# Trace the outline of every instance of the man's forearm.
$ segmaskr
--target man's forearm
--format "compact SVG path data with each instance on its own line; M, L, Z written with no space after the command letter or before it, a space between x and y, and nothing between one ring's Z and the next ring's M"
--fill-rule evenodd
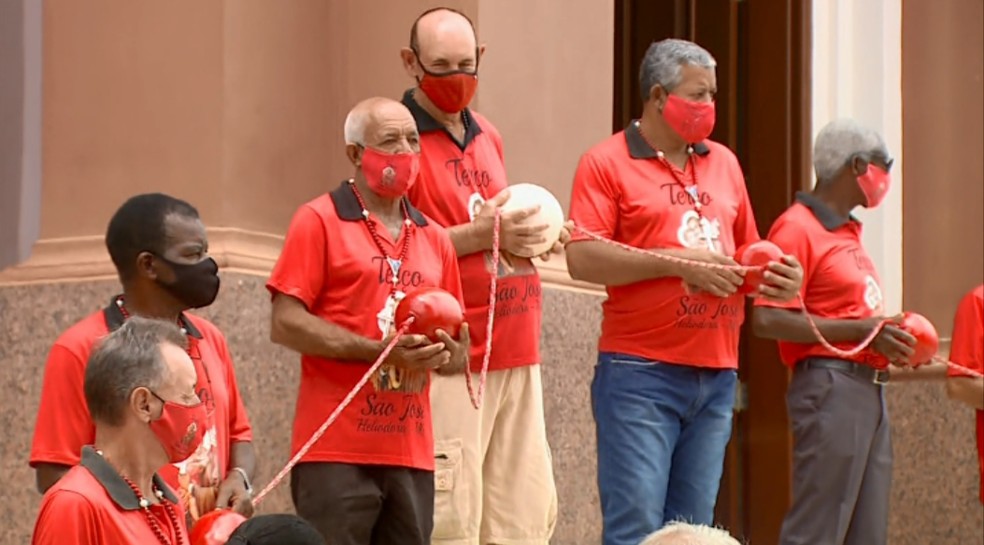
M949 397L954 400L958 401L978 410L984 410L984 378L976 377L949 377L947 383L947 392Z
M588 241L570 242L566 248L566 254L569 273L573 279L609 286L620 286L663 277L678 277L682 274L678 264L652 256L640 254L597 241ZM676 255L675 250L656 250L667 255Z
M231 477L232 468L240 468L245 472L250 481L254 481L256 466L255 449L251 441L239 441L231 443L230 454L229 474Z
M818 340L809 322L800 310L763 307L755 307L753 311L753 331L755 335L762 338L800 343L816 343ZM835 319L822 318L813 316L813 319L818 329L826 340L832 343L839 342L858 342L866 338L871 333L873 325L861 320Z
M491 249L491 238L477 221L451 227L447 230L458 257L463 257L474 253Z
M383 343L369 339L311 314L298 302L290 302L288 308L278 308L279 304L275 301L273 318L271 328L271 340L275 343L289 348L303 354L339 360L373 362L383 350Z

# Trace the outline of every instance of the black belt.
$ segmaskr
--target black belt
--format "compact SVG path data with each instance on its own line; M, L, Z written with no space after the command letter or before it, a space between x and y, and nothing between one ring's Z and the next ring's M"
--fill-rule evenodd
M879 370L872 367L844 360L820 358L808 358L798 363L798 367L804 370L813 368L816 369L828 369L840 371L857 376L863 379L879 385L884 385L889 382L890 374L888 370Z

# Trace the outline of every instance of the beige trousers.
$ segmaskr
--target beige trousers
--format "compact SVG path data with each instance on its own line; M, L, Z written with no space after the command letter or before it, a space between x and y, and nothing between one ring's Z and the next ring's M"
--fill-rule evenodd
M557 498L544 420L541 369L538 365L488 372L484 402L478 411L471 404L463 375L445 377L432 374L431 399L435 441L435 522L431 545L547 545L553 532L557 515ZM474 374L474 385L478 388L478 375Z

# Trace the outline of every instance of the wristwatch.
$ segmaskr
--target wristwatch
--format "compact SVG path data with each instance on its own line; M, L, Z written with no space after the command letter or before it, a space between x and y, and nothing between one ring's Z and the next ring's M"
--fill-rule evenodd
M245 470L239 467L234 467L230 470L237 472L242 478L244 482L246 490L248 494L252 495L253 489L249 478Z

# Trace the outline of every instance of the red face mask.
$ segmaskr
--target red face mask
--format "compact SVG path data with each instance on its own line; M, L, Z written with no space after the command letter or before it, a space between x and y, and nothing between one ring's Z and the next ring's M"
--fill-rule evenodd
M420 158L418 153L404 153L388 154L366 146L361 159L361 168L369 189L381 197L394 199L404 196L416 181L420 168Z
M663 109L663 116L669 126L676 132L689 144L699 143L709 137L714 128L715 120L715 103L690 101L670 94Z
M202 443L207 422L207 412L204 402L200 402L194 405L187 406L163 400L153 392L151 393L164 403L161 415L158 419L149 423L150 428L157 438L167 454L170 463L179 463L189 458Z
M866 199L866 208L875 208L881 203L891 187L891 177L889 172L876 165L869 163L866 172L857 178L859 186Z

